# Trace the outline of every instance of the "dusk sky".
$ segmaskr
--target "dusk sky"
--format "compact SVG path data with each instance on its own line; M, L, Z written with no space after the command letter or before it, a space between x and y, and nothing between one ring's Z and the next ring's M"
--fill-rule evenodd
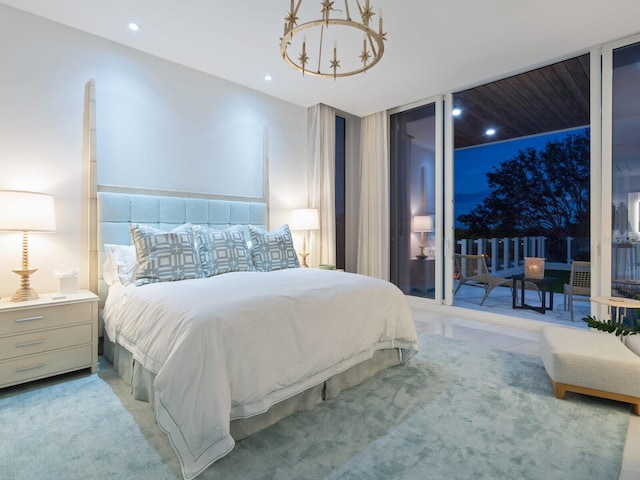
M457 219L459 215L468 213L476 207L490 192L487 181L486 173L502 162L513 158L522 150L532 147L540 151L546 147L547 142L554 140L562 140L569 134L574 134L584 130L584 127L571 130L501 142L456 150L454 156L454 213L456 220L456 226L459 226Z

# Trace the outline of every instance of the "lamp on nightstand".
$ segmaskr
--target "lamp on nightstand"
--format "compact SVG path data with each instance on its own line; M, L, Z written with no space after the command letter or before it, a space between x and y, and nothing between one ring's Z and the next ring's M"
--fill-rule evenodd
M303 267L308 267L307 260L309 254L306 250L307 231L316 230L320 229L318 210L314 208L303 208L301 209L294 209L291 214L290 227L292 231L303 231L303 248L301 253L299 253L302 260L301 265Z
M50 195L40 193L20 191L0 191L0 231L22 231L22 262L21 269L13 271L21 277L20 287L10 299L15 302L37 299L39 296L35 290L30 287L30 275L38 269L29 268L28 261L28 232L54 232L56 227L55 217L54 198Z
M433 218L429 215L418 215L413 217L413 232L420 232L420 242L419 246L420 250L420 254L415 257L421 259L425 259L424 248L426 247L425 232L433 232Z

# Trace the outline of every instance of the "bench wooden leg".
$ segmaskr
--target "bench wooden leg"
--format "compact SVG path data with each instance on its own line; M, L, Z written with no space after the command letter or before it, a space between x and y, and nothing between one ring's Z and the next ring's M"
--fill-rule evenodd
M632 404L633 412L640 417L640 397L637 397L599 390L554 382L554 381L550 379L553 387L555 397L562 400L565 396L566 392L570 392L587 395L613 400Z
M551 381L553 388L555 397L559 399L563 399L565 395L566 391L565 385L561 384Z

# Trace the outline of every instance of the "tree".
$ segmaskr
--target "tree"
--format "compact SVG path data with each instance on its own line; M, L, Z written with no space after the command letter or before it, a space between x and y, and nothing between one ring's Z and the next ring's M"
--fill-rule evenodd
M560 238L589 235L589 178L590 172L589 133L587 129L582 133L570 134L563 140L549 141L544 150L538 152L535 148L521 149L514 158L505 161L486 174L491 192L473 211L458 217L458 221L467 227L469 236L498 237L520 235L550 235Z

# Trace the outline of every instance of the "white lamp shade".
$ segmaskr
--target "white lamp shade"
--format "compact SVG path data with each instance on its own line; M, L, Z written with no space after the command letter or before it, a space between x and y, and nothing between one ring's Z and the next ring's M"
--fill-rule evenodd
M54 200L53 196L46 194L32 192L18 191L0 191L0 231L54 232L56 228Z
M433 218L429 215L425 215L421 216L413 216L413 232L429 232L433 231Z
M294 209L291 213L290 225L291 230L303 231L316 230L320 229L318 210L314 208L304 208L302 209Z

